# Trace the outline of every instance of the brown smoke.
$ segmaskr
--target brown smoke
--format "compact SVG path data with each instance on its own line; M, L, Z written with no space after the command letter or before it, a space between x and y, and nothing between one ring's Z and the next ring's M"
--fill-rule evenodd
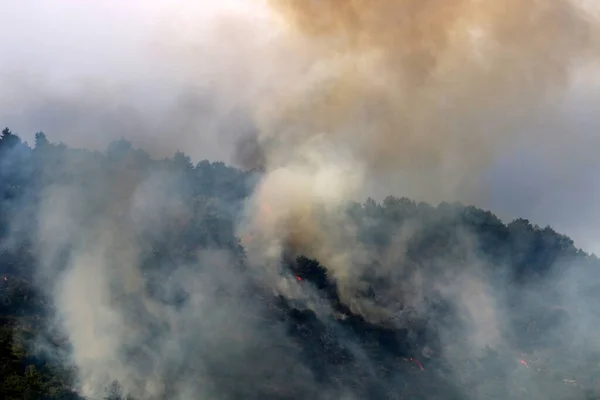
M431 201L454 200L473 202L477 200L477 182L483 170L499 155L525 138L546 139L545 135L561 136L562 132L545 130L561 95L568 89L573 68L597 58L597 24L574 3L568 0L269 0L270 6L284 26L283 42L288 45L290 78L261 108L258 118L267 174L255 197L259 204L276 202L277 213L257 223L265 236L285 247L291 241L297 250L318 258L339 276L347 276L359 247L334 231L344 225L335 213L315 213L313 205L330 207L350 197L363 195L366 187L386 182L386 191L410 189L408 195Z
M461 176L484 166L500 148L512 144L526 122L534 123L541 106L569 84L570 71L575 61L590 56L594 48L592 24L576 6L567 0L549 1L527 0L327 0L313 1L291 0L270 0L271 6L286 23L290 34L311 48L301 89L284 91L276 97L265 118L270 135L285 136L286 144L296 143L316 134L328 134L350 147L371 169L388 172L403 169L455 168ZM449 193L432 193L435 201Z

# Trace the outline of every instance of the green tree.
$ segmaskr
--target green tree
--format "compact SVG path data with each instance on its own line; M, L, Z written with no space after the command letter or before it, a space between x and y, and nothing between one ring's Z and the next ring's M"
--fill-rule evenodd
M35 149L41 149L47 147L50 143L46 136L44 132L37 132L35 135Z
M104 400L137 400L130 394L124 395L124 390L121 384L115 379L105 390L107 393L106 397L104 397Z
M7 127L2 130L2 131L0 135L0 149L5 148L12 148L16 146L21 143L21 139L16 135Z
M25 379L27 383L28 387L36 389L36 390L40 388L41 383L41 379L40 374L34 365L28 365L25 370Z

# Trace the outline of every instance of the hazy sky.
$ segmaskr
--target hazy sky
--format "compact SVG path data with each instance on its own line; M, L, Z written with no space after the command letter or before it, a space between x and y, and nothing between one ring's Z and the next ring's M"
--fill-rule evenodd
M158 155L168 155L179 149L198 159L203 158L231 160L233 144L249 129L239 105L248 99L235 99L234 92L245 80L222 80L229 70L243 68L244 57L256 57L252 44L256 34L270 30L251 18L260 16L250 12L250 1L176 0L112 0L94 1L72 0L0 0L0 15L4 16L0 29L0 88L0 124L9 126L29 142L35 131L43 130L55 141L63 141L70 145L103 149L110 140L124 137ZM492 194L490 204L482 204L506 219L521 216L541 225L550 225L574 238L584 249L600 253L600 162L596 154L600 144L600 74L591 69L579 74L568 99L564 101L560 140L549 143L523 143L519 150L498 161L482 183ZM216 13L233 13L242 15L248 26L212 29ZM537 155L539 147L549 147L555 156L550 159ZM203 58L194 57L198 53L205 54Z
M155 0L108 1L42 0L20 1L0 0L0 13L7 18L0 30L0 51L3 61L0 65L0 83L3 94L0 104L0 120L25 138L31 139L34 131L43 130L55 141L61 140L71 145L103 149L109 141L123 136L157 154L168 155L177 150L184 150L196 158L228 158L236 133L230 129L220 129L220 124L235 125L240 116L228 117L237 110L215 105L215 88L210 86L215 70L212 65L196 65L197 60L187 60L200 52L218 51L220 60L227 60L225 52L217 48L219 41L215 39L211 23L217 13L243 13L247 9L239 5L248 3L237 0L220 1L217 7L213 1Z

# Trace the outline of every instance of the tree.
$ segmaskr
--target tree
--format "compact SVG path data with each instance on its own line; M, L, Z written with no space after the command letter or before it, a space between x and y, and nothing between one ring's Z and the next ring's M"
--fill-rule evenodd
M24 398L33 400L40 398L41 378L39 373L34 365L27 365L25 372L25 376L24 380L25 384Z
M11 136L12 134L11 130L7 127L6 127L2 130L1 134L0 139L1 140L7 139L6 138Z
M107 393L107 397L104 397L105 400L121 400L123 397L123 389L119 382L115 379L105 390Z
M35 134L35 149L40 149L46 147L50 144L44 132L39 132Z
M120 140L114 141L109 144L107 149L106 154L109 159L113 161L120 161L124 159L132 152L133 148L132 143L122 138Z
M104 397L104 400L137 400L130 394L124 395L124 390L121 384L115 379L105 390L107 393L107 397Z
M190 157L186 155L182 152L181 151L177 151L174 156L173 158L173 162L177 169L178 168L179 168L184 171L193 169L193 164L191 161Z
M28 365L25 370L25 377L28 384L31 387L39 388L40 384L40 375L35 366L33 365Z
M21 139L16 135L7 127L2 130L0 137L0 149L7 148L11 148L21 143Z

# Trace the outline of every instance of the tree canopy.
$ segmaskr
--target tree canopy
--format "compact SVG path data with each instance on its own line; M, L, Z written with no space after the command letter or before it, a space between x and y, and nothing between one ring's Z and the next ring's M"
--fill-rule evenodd
M360 243L369 249L370 258L359 277L359 296L374 307L394 308L403 319L398 323L369 321L351 304L344 304L335 281L328 276L327 266L301 255L287 262L286 268L335 310L337 317L325 321L309 309L297 307L292 299L257 290L256 296L269 305L268 321L282 325L298 351L303 364L321 385L338 391L316 393L321 398L337 398L349 388L361 398L459 399L472 387L480 391L473 398L516 398L519 389L505 387L507 366L519 370L513 354L490 350L482 356L456 355L470 372L461 375L460 385L448 381L450 363L440 349L439 327L458 326L459 313L447 299L425 284L417 287L413 277L446 276L450 279L467 279L464 270L475 262L484 265L479 271L509 285L506 323L512 333L510 347L521 349L528 374L535 372L536 387L562 398L596 398L599 394L593 377L600 372L600 353L595 348L569 362L571 348L550 347L550 333L571 317L559 294L547 291L536 304L526 298L530 291L554 281L566 271L579 271L590 279L580 287L594 293L600 261L575 247L572 240L548 227L539 227L522 218L505 224L491 212L459 204L442 203L436 206L390 196L379 202L369 198L363 203L348 202L345 212L356 226ZM219 162L202 161L196 164L181 151L168 159L154 159L125 140L112 143L103 154L52 143L42 131L36 134L33 149L7 128L2 131L0 145L0 394L5 399L81 399L76 365L71 361L69 339L62 336L52 324L57 310L38 273L49 260L39 258L38 212L49 189L75 188L86 196L83 208L91 220L123 196L131 196L131 187L141 184L156 185L164 200L155 208L148 204L147 228L134 233L141 249L141 270L148 274L145 288L151 297L178 310L191 300L186 289L166 290L165 283L179 265L193 264L202 249L218 249L236 260L237 268L246 268L246 252L235 232L246 201L260 177L260 172L239 170ZM256 398L269 399L306 398L316 395L305 388L277 386L276 376L272 387L256 380L245 386L219 372L210 387L227 387L228 398ZM132 399L115 375L106 390L106 399ZM195 371L172 370L174 382ZM576 385L565 384L564 378L579 374ZM426 306L427 318L410 310ZM366 368L361 356L378 369ZM144 180L156 174L166 179ZM61 263L62 251L52 262ZM69 247L64 247L64 257L68 257ZM546 361L563 357L564 362ZM542 362L534 357L542 352ZM493 380L489 371L497 371ZM260 372L276 375L272 370Z

